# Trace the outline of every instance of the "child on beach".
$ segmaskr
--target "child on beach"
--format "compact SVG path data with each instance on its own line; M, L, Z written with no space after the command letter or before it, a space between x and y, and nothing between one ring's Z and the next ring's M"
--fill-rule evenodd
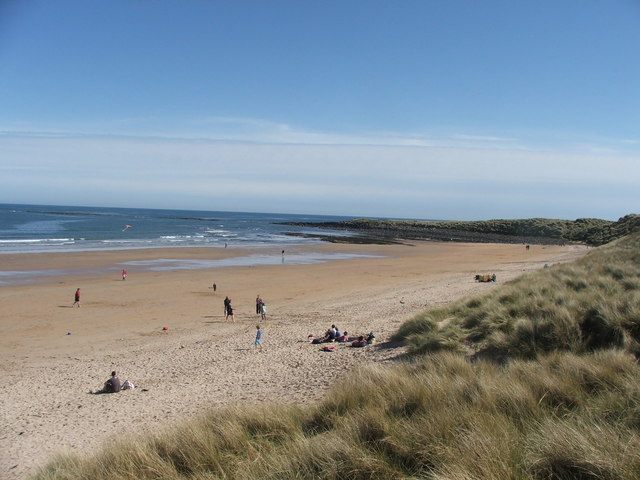
M254 348L259 347L261 351L262 349L262 330L261 330L259 325L256 325L256 335L254 343Z

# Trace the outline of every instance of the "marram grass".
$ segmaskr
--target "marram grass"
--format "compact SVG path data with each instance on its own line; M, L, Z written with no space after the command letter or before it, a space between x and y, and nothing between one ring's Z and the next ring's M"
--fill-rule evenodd
M394 337L394 341L405 341L413 354L421 354L442 350L454 350L499 359L519 357L532 359L555 351L586 353L602 349L621 348L633 353L640 353L640 233L635 233L610 244L593 250L579 261L555 266L524 275L485 295L463 299L449 306L427 311L402 325Z

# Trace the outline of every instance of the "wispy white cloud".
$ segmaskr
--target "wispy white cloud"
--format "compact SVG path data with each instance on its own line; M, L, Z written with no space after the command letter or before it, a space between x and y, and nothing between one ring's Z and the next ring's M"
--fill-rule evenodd
M314 145L404 146L504 150L543 151L596 154L639 153L640 141L635 139L620 139L581 135L574 132L542 131L510 131L508 135L496 135L492 133L480 132L475 127L472 132L460 127L441 128L437 130L387 131L320 131L266 119L234 116L208 116L189 118L149 117L123 118L116 120L86 122L80 125L58 125L56 129L43 125L21 123L0 125L0 136L27 136L35 138L94 137L117 137L172 141L194 140L227 143L234 142L251 144Z
M0 202L112 205L162 207L239 210L279 211L424 218L481 218L543 216L570 218L589 216L612 218L640 210L640 196L635 189L640 175L640 155L601 150L591 154L523 148L515 137L481 136L458 133L438 138L411 134L352 135L299 131L285 124L240 118L213 117L198 124L242 125L233 136L199 134L194 127L169 135L158 132L144 136L79 134L29 131L0 133Z

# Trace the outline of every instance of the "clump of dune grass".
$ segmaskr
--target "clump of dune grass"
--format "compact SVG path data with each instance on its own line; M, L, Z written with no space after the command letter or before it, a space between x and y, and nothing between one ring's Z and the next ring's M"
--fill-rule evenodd
M605 246L595 249L579 261L550 268L524 275L485 295L461 300L449 306L428 311L405 323L393 337L393 341L405 341L413 354L442 350L467 350L498 358L533 358L555 351L569 351L583 353L612 348L623 348L631 352L638 352L640 343L640 234L636 233ZM446 318L446 329L438 328Z
M555 353L536 361L516 360L503 367L483 360L473 365L458 354L444 352L392 367L373 366L361 369L343 378L319 404L305 407L274 405L263 407L235 407L206 413L154 436L132 437L115 442L95 456L60 456L35 475L34 480L216 479L394 479L417 478L449 480L476 478L489 479L640 479L640 438L637 431L640 406L640 368L627 354L616 349L589 354Z

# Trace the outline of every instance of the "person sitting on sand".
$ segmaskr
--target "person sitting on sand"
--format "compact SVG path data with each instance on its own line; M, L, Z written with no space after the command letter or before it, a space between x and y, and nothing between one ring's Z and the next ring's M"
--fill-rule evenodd
M324 342L331 342L335 341L335 331L331 329L328 329L325 333L325 334L322 340Z
M121 382L117 376L116 371L112 371L111 376L104 384L103 389L95 392L95 394L112 393L116 393L120 392L121 388Z
M346 331L336 338L336 342L342 342L340 343L348 342L349 340L348 332Z

